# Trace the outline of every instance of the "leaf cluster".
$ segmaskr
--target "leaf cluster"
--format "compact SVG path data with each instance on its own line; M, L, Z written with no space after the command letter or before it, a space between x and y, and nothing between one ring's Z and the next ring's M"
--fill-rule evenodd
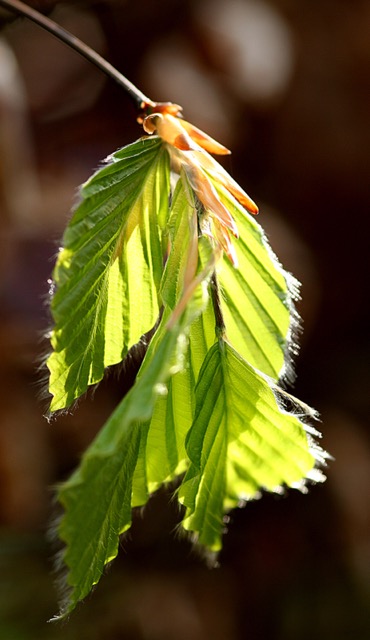
M181 477L176 497L186 507L182 525L203 547L216 552L221 547L225 513L264 491L281 491L283 487L303 487L305 478L320 479L316 466L324 457L301 418L313 412L297 401L290 402L293 412L284 408L286 395L277 384L289 376L295 317L293 302L297 294L297 281L281 267L268 245L261 228L221 180L208 172L212 193L234 220L239 234L234 250L219 251L219 227L198 197L208 187L191 181L192 173L174 165L170 145L159 136L145 137L116 152L81 188L81 200L65 232L54 273L56 290L51 307L55 324L51 339L53 351L48 360L52 412L68 409L88 388L101 380L107 367L122 361L149 330L154 332L135 382L83 456L80 466L59 489L58 497L65 510L57 532L65 544L63 559L67 569L68 596L60 615L68 614L99 580L106 565L118 554L119 536L131 526L132 509L146 504L151 493L163 484ZM175 188L170 168L179 170Z

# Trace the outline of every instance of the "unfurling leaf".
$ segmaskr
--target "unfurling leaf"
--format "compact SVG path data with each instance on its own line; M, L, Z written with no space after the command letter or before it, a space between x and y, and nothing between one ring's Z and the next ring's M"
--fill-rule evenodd
M282 410L267 380L256 370L242 359L221 337L208 352L203 364L195 390L196 406L193 424L187 437L186 448L191 463L179 491L180 501L188 508L183 526L197 534L200 543L212 550L220 550L224 514L244 501L255 497L261 489L276 491L284 487L298 486L303 479L312 475L317 453L313 448L311 452L309 438L302 423L297 416L286 413Z
M305 479L323 480L316 466L325 462L325 455L312 440L313 430L304 424L304 417L314 417L313 411L277 387L280 380L289 379L294 343L296 280L282 268L269 247L262 230L253 216L258 210L253 201L207 152L225 154L229 150L179 117L178 105L146 103L141 120L147 133L156 133L118 151L81 189L82 200L68 226L55 270L56 293L51 306L55 324L52 336L53 352L48 361L53 411L65 408L103 377L105 367L123 360L131 347L151 328L156 327L134 384L85 453L78 469L60 488L59 499L65 509L58 531L66 546L64 552L69 592L60 615L70 612L99 580L105 566L117 555L120 534L130 527L132 508L146 504L151 493L164 483L181 477L177 494L186 511L182 525L200 544L214 552L221 548L224 513L257 495L260 490L280 491L285 487L303 487ZM170 170L178 176L175 189L170 186ZM285 410L284 399L297 410Z
M189 242L189 219L194 213L185 196L180 182L174 197L171 215L172 233L170 233L171 247L168 262L173 268L164 270L162 288L168 294L164 296L164 309L161 322L150 344L134 385L109 419L83 457L80 467L60 489L59 499L65 510L58 531L66 546L64 561L69 569L67 579L69 590L68 599L63 608L62 615L72 610L80 599L84 598L101 576L104 566L117 555L119 536L131 525L131 507L145 504L153 487L168 479L174 479L180 456L184 457L187 429L181 428L176 431L178 423L170 425L171 445L164 441L161 433L156 438L162 398L168 400L179 379L174 375L183 368L184 352L187 348L187 336L190 326L206 307L208 299L206 283L211 273L204 272L203 278L183 313L167 328L173 310L182 294L182 283L186 270ZM184 403L184 398L177 384L177 400ZM172 375L176 380L167 393L166 387ZM174 414L181 415L181 404L173 408Z
M168 154L158 138L145 138L113 154L108 165L98 171L81 189L82 202L76 210L64 234L63 248L58 257L54 273L56 291L51 307L55 325L51 338L53 352L47 362L50 374L51 411L65 408L86 391L87 387L100 381L106 367L122 361L131 346L138 342L143 334L151 329L155 323L159 312L158 290L162 273L165 250L162 237L168 218L169 169Z
M220 197L235 219L240 236L234 244L239 267L235 269L225 257L219 267L218 277L222 293L221 303L222 311L227 330L227 338L237 352L254 367L275 380L290 380L292 373L290 354L294 349L294 334L297 323L297 317L294 307L294 303L298 297L298 284L294 277L283 269L269 247L262 229L255 219L246 213L237 201L223 187L218 188Z
M59 528L59 535L66 544L64 559L69 571L67 576L68 598L62 609L62 614L66 614L74 608L78 601L85 597L100 579L104 566L117 555L120 534L130 527L131 521L133 486L134 471L140 468L141 442L146 440L147 422L150 418L156 398L170 375L172 368L178 366L183 340L180 322L173 329L165 333L154 354L147 352L148 363L145 371L114 412L84 456L79 468L62 487L59 493L59 499L66 511Z

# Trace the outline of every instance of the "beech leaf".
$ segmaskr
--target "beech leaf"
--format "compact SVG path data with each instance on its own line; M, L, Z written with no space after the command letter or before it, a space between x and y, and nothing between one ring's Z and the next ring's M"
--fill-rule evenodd
M158 292L163 268L164 250L162 246L162 234L168 217L169 157L159 138L144 138L114 153L109 164L95 173L81 189L82 202L76 210L64 234L63 245L54 272L56 291L52 301L51 308L55 324L51 337L53 351L47 362L50 373L49 389L52 396L51 411L65 408L86 391L87 387L100 381L106 367L122 361L128 351L155 323L159 313Z
M304 425L297 415L285 411L279 403L269 381L241 358L229 344L221 338L209 350L203 364L195 390L196 404L194 421L187 438L186 449L191 463L179 490L179 499L188 508L183 525L187 529L196 533L199 543L213 551L220 550L224 516L227 511L256 496L260 490L279 491L284 487L300 487L305 477L320 480L320 475L315 468L318 458L322 463L322 452L312 443Z

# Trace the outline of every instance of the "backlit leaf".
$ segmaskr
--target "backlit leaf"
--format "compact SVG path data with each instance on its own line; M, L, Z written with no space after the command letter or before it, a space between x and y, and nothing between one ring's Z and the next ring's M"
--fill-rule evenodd
M59 255L54 274L57 289L51 307L55 325L51 339L53 351L47 362L50 372L51 411L67 407L91 385L102 379L105 367L121 361L131 346L154 325L159 312L158 293L163 268L164 252L162 245L162 233L168 217L169 165L168 155L158 138L139 140L114 154L109 165L99 170L81 189L82 202L76 210L66 230L63 240L64 247Z
M61 616L73 610L79 600L83 599L100 579L105 565L117 555L120 534L131 526L132 482L140 451L140 442L145 435L146 423L150 417L159 390L169 377L172 367L176 366L181 352L181 324L177 323L171 331L166 331L154 354L148 351L147 357L148 363L145 371L122 401L86 452L78 469L61 488L58 498L65 510L58 532L60 537L66 544L63 560L68 567L67 584L69 588L66 602L62 606Z
M275 380L291 376L290 351L294 349L292 343L292 336L297 319L293 304L298 294L298 284L294 278L283 269L269 247L262 229L253 216L246 212L230 193L218 185L217 189L223 202L227 207L234 218L239 232L239 238L233 241L239 265L236 270L225 255L218 270L218 277L222 292L221 304L227 333L228 340L236 350L247 362Z
M54 351L48 361L53 411L66 407L103 377L105 367L121 361L142 335L156 326L134 384L85 453L78 469L60 489L58 497L65 510L58 531L65 544L68 594L60 615L67 615L99 580L106 565L118 554L119 536L131 526L132 508L145 505L153 491L177 478L179 499L186 509L183 525L208 550L219 551L226 512L264 491L281 491L286 487L303 488L306 479L322 480L315 466L325 461L325 454L311 441L311 429L303 424L303 416L315 414L276 386L279 380L289 377L290 353L294 351L296 280L282 268L269 247L261 227L239 202L256 214L257 206L204 149L227 150L198 130L180 120L168 105L161 105L161 113L152 112L144 118L144 130L162 135L140 140L120 150L81 189L82 200L66 230L54 275L56 290L51 307L55 323L51 341ZM173 192L170 186L170 165L179 176Z
M186 406L187 396L182 380L188 375L183 370L189 328L206 307L208 298L207 287L200 283L186 308L175 323L168 324L182 294L181 284L185 276L189 242L189 219L195 212L185 196L181 182L174 196L172 212L173 227L171 247L168 262L175 270L166 269L163 276L162 289L169 292L174 288L175 295L165 307L160 324L151 341L134 386L125 397L85 453L78 469L60 489L59 498L65 511L59 527L59 535L66 544L63 559L69 569L67 580L69 588L68 598L62 608L62 616L71 611L99 580L105 565L117 555L120 534L130 527L132 507L145 504L152 489L165 480L175 478L181 457L185 455L185 438L192 419L191 407ZM164 416L167 427L161 421ZM207 276L205 272L204 279L206 285Z
M196 405L194 422L188 436L186 447L191 464L179 491L179 499L188 508L183 527L196 533L201 544L212 550L220 549L224 514L230 509L238 506L240 502L256 496L260 489L276 491L285 486L298 486L304 478L318 476L314 468L318 451L311 447L309 438L301 421L296 415L287 413L280 407L268 382L263 376L241 358L229 344L220 338L208 352L200 373L196 389Z

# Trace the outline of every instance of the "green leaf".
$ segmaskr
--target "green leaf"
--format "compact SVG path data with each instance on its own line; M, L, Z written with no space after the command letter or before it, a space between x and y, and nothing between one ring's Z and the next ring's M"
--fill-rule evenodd
M170 330L166 327L169 315L168 309L163 317L155 338L150 345L133 388L126 395L85 453L79 467L67 482L62 485L58 495L65 512L58 529L59 536L67 545L62 559L69 569L67 577L68 592L66 601L62 604L61 617L72 611L78 602L86 596L100 579L105 565L117 555L120 535L130 527L132 507L144 504L148 498L145 461L145 447L151 416L156 400L165 392L168 379L178 371L182 364L182 354L186 346L185 333L187 329L186 312Z
M183 456L185 449L185 437L191 422L186 405L177 402L182 397L185 402L184 389L176 376L183 366L189 328L208 304L207 288L200 283L188 305L175 323L171 322L173 311L182 295L181 283L186 271L186 259L189 247L189 219L193 214L193 208L189 203L180 184L176 191L172 210L173 232L169 262L174 268L175 277L170 268L164 271L162 289L170 292L175 285L176 295L164 309L160 325L152 339L134 385L114 412L84 455L79 468L61 488L58 497L65 510L58 532L66 547L63 559L69 569L67 580L69 591L67 599L62 608L61 616L68 614L99 580L105 565L117 555L120 534L130 527L132 507L145 504L153 485L164 480L168 472L171 480L177 471L179 458L176 445ZM173 398L173 392L176 396L176 407L173 402L173 422L168 418L168 442L161 431L157 444L155 432L161 421L160 409L162 397L166 399L165 412ZM173 427L174 423L182 427L175 433ZM157 464L161 465L158 478ZM172 385L171 377L177 378Z
M298 282L283 269L268 244L264 232L253 216L247 213L229 192L219 185L214 184L221 199L235 220L239 231L239 238L234 241L239 266L235 269L225 255L218 269L218 277L222 292L221 306L227 331L228 340L239 354L250 364L275 380L291 378L290 352L294 350L292 336L298 317L295 312L293 303L298 296Z
M73 610L79 600L83 599L100 579L104 566L116 556L118 551L119 537L131 524L132 492L132 480L139 456L140 441L145 431L145 423L150 417L158 392L171 374L172 368L177 366L182 346L181 333L183 328L179 322L171 331L166 331L154 354L148 351L147 357L148 363L145 371L114 412L93 443L86 452L78 469L60 489L58 497L65 511L58 530L60 538L67 544L63 559L69 569L67 583L70 589L60 615L64 615Z
M106 366L122 360L131 346L161 317L134 384L84 455L79 468L58 492L65 511L58 533L66 545L63 558L68 568L67 583L70 589L60 616L68 614L99 580L106 564L117 555L120 534L130 528L132 507L144 505L153 491L179 474L185 474L177 495L186 508L184 527L195 533L202 545L216 552L220 547L224 513L258 494L259 490L279 491L285 486L302 488L305 478L321 479L314 465L325 457L311 441L307 429L297 415L286 412L281 398L285 395L274 383L286 373L294 315L295 281L281 267L267 245L262 230L226 190L214 183L220 197L236 220L241 237L235 243L240 269L235 269L225 257L217 267L217 275L211 275L215 267L212 238L198 235L200 206L184 173L180 175L169 212L169 159L166 146L156 137L139 141L114 154L111 164L98 172L82 189L82 201L69 224L55 271L57 288L52 307L56 325L52 337L54 352L48 362L51 373L52 410L63 408L84 392L88 386L100 380Z
M167 393L158 397L155 406L152 418L149 425L143 458L146 471L146 488L147 494L140 494L146 496L159 488L162 483L171 481L186 470L188 463L188 457L185 444L187 434L193 422L195 409L195 386L201 366L209 348L215 341L214 318L210 302L204 311L192 322L186 346L182 355L184 367L169 379ZM136 506L144 503L138 493L135 502Z
M314 469L319 454L311 445L305 427L297 416L288 413L281 408L269 383L260 373L242 359L228 343L220 339L208 352L200 373L196 389L196 406L194 422L188 435L186 447L191 464L179 491L179 499L188 508L183 527L197 533L200 543L212 550L220 549L224 515L229 509L239 506L241 501L255 497L261 488L274 492L285 486L296 487L307 477L319 477Z
M159 138L144 138L114 153L109 165L99 170L81 189L82 202L76 210L66 230L63 240L64 247L59 255L54 274L56 290L51 307L55 324L51 339L53 351L47 362L50 372L51 412L67 407L91 385L101 380L105 367L121 361L131 346L138 342L141 336L154 326L159 311L158 294L163 269L164 251L162 247L162 237L168 214L169 172L169 157Z
M137 506L145 503L149 494L156 490L162 483L172 480L186 469L187 459L185 448L185 438L192 423L195 405L194 396L195 380L201 364L197 363L196 370L192 365L192 352L195 347L198 358L202 358L202 346L196 338L196 327L203 326L205 319L209 317L207 301L208 297L207 284L210 278L212 265L206 260L209 255L206 247L201 247L202 258L198 265L198 274L201 278L201 282L190 301L187 310L190 335L182 357L184 364L180 371L173 375L168 382L166 393L157 398L154 410L140 454L140 463L135 472L133 502ZM163 300L173 312L182 298L188 266L192 229L194 222L195 206L189 194L186 180L179 179L174 193L169 224L169 241L171 249L165 268L161 289ZM212 315L211 344L215 338L213 313ZM207 352L206 348L203 352L203 358Z

